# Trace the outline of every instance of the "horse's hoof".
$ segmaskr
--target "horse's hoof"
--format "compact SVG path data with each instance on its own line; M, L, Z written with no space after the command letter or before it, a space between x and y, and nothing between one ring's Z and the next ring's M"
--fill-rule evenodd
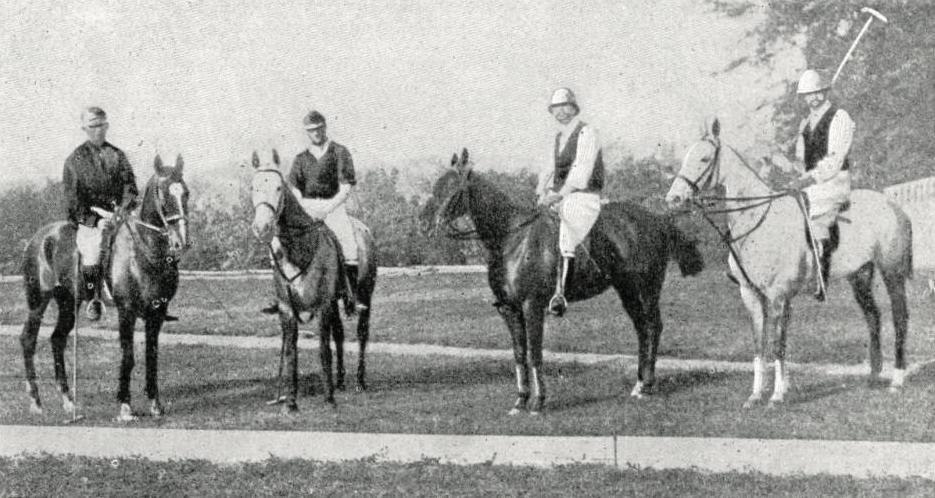
M356 392L361 393L365 392L367 389L366 383L362 382L359 382L356 387Z
M898 394L902 392L902 386L898 386L890 385L887 389L888 392L892 394Z
M514 407L515 408L511 408L508 413L509 416L515 416L521 413L524 410L522 410L518 408Z
M63 396L63 411L69 414L73 414L75 411L75 405L72 400L67 397Z
M642 399L644 392L644 383L638 380L631 391L630 396L637 399Z
M159 418L163 416L165 412L163 407L158 400L151 400L150 413L154 418Z
M757 397L750 397L744 402L743 407L745 409L750 409L755 407L762 402L761 398Z
M770 399L768 403L767 404L767 409L769 410L773 410L781 408L785 403L785 401L781 399Z
M338 382L335 387L337 391L346 391L346 389L345 385L343 381L339 382Z
M40 404L36 399L31 400L29 410L31 414L36 415L43 415L44 412Z
M334 394L330 394L326 397L325 402L328 404L334 406L336 405L336 401L334 396L332 395Z
M281 413L284 415L289 415L298 414L299 410L297 403L294 401L288 401L281 407Z
M133 414L132 410L129 404L123 403L120 407L120 411L117 417L115 417L115 421L125 423L138 421L139 418Z
M541 415L541 411L539 410L530 410L529 412L529 416L532 417L538 417Z

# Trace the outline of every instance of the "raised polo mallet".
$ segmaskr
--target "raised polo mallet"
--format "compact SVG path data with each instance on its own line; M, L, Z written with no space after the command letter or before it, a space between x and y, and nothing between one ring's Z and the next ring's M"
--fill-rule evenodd
M863 7L860 12L870 14L865 23L832 77L831 84L832 86L838 77L847 61L848 61L860 40L869 28L874 19L877 19L884 23L888 23L887 18L877 11L868 7Z

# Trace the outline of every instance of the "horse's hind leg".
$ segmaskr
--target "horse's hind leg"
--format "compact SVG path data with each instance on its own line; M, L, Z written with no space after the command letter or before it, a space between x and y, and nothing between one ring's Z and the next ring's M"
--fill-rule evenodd
M752 392L744 404L744 408L750 408L762 401L764 388L766 341L767 337L766 320L767 316L764 304L760 296L752 289L744 285L741 288L741 296L751 320L754 349L753 368L754 372Z
M769 406L774 407L778 404L784 402L784 396L788 389L788 372L785 361L785 357L787 342L787 332L788 326L791 316L791 301L787 299L779 301L771 312L775 313L776 319L776 329L774 338L773 349L775 358L774 381L774 388L773 393L770 399Z
M870 381L874 382L879 376L882 369L882 358L880 337L881 321L881 313L875 302L872 285L874 274L874 267L871 262L863 266L854 273L848 277L856 299L863 313L869 329L869 343L868 348L870 367Z
M526 336L528 341L530 373L529 383L531 391L530 396L532 401L529 407L530 415L536 415L544 409L546 395L546 389L542 367L542 349L544 330L544 311L545 307L534 301L527 301L524 305L522 319L525 323Z
M280 310L280 323L282 331L283 349L283 354L285 369L285 377L289 383L289 389L282 409L283 413L293 413L298 411L297 399L298 389L298 365L297 350L298 328L296 318L288 311Z
M27 389L30 399L30 411L35 414L41 414L42 412L40 396L36 382L35 355L38 334L42 318L51 297L41 295L37 289L31 294L32 288L27 291L30 310L19 339L23 353Z
M357 325L357 337L359 349L357 376L357 391L363 391L367 388L365 379L366 367L365 354L366 348L369 338L369 325L371 309L372 306L368 304L366 309L360 310Z
M145 339L146 383L145 388L146 394L150 402L150 412L153 417L159 417L164 414L164 410L160 400L158 386L158 343L159 333L164 320L164 316L161 312L149 312L145 317Z
M907 304L905 286L905 277L901 274L884 272L883 277L891 302L891 307L894 325L895 344L894 348L895 360L894 371L889 390L894 393L903 387L906 369L905 344L908 332L908 322L909 314Z
M333 320L339 320L337 304L333 303L324 307L320 319L319 350L325 393L325 401L331 404L335 404L334 393L335 390L332 371L332 354L330 345L333 328Z
M75 298L73 293L57 288L55 297L58 308L58 319L50 340L53 352L55 377L58 382L64 410L68 413L72 413L75 409L74 402L68 383L64 359L68 336L75 324ZM77 367L73 364L72 369Z

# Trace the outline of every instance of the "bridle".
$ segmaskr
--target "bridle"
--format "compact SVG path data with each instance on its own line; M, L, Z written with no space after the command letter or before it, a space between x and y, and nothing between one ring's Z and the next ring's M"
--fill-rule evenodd
M271 210L274 216L274 219L278 219L283 208L284 200L285 195L280 195L276 206L269 202L264 200L253 204L253 207L255 211L261 207L265 207ZM274 173L279 177L280 183L283 187L286 183L282 172L277 169L260 169L254 174L267 173Z
M714 155L696 179L692 180L680 172L675 175L675 177L687 183L691 189L693 194L697 194L710 188L712 184L717 184L719 179L721 142L720 144L720 139L707 135L702 139L714 147ZM699 144L695 143L687 154L690 154L692 149ZM704 182L700 186L699 182Z
M134 240L142 249L143 254L150 264L155 266L155 258L151 253L148 245L138 240L139 234L134 227L143 227L148 229L153 232L158 236L167 240L170 238L170 225L177 224L183 222L187 223L188 218L180 199L180 212L169 216L166 215L164 206L166 197L158 180L153 186L156 197L155 210L162 226L153 225L138 218L134 219L126 219L131 236ZM181 251L174 251L170 249L164 260L167 265L172 265L181 259Z
M441 226L446 237L456 240L480 240L481 236L476 228L465 229L455 226L455 221L468 215L467 211L459 216L453 217L446 215L451 205L459 205L464 201L464 196L470 196L469 181L470 171L463 173L459 173L459 181L454 191L441 204L436 212L436 220L440 217L445 221L440 224L436 221L436 226ZM514 233L520 231L537 219L543 214L544 210L535 210L537 211L515 225L507 229L507 233Z

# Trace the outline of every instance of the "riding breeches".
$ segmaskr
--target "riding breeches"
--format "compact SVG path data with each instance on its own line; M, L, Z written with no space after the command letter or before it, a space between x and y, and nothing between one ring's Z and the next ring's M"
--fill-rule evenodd
M599 193L575 192L567 195L558 207L558 211L560 219L559 236L559 248L563 256L574 257L576 247L585 239L596 221L600 211L601 202Z
M82 265L89 266L100 264L101 248L103 237L103 230L96 227L90 227L82 224L78 224L76 239L76 243L80 256Z
M804 189L809 201L809 215L815 239L829 239L829 229L834 224L839 213L848 200L851 189L850 175L848 171L841 171L831 180L813 185Z
M335 234L337 239L340 244L344 258L345 264L354 265L358 264L358 245L356 239L353 225L343 203L329 213L324 219L325 224ZM308 204L312 205L319 199L303 199L303 205ZM322 204L330 202L330 199L321 199Z

